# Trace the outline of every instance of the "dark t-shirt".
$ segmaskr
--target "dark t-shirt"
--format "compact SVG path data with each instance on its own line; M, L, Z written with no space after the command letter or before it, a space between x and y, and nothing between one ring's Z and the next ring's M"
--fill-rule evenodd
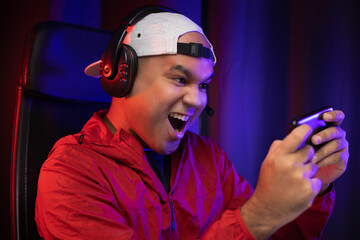
M147 159L150 165L158 177L168 194L170 191L170 177L171 167L170 169L171 164L171 160L169 155L164 155L160 154L148 149L144 149Z

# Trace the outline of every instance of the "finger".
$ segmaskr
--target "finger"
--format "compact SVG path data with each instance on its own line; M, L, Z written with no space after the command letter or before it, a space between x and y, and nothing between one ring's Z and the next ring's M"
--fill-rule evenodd
M339 139L335 139L328 142L317 150L314 157L313 161L316 163L329 156L337 152L342 151L346 149L348 149L348 142L345 138L341 138Z
M315 164L311 162L310 162L306 164L305 163L305 168L304 175L303 173L304 178L313 178L316 174L318 170L318 166Z
M304 146L306 141L309 137L311 135L312 131L311 127L305 124L303 125L301 125L293 130L285 137L283 141L283 145L286 146L286 152L291 153L296 152L296 151Z
M330 122L336 125L340 125L344 119L345 118L345 114L341 111L340 110L337 110L333 111L327 112L323 114L323 118L326 122Z
M341 138L345 139L346 135L346 132L342 129L339 127L331 127L324 129L325 130L319 132L312 136L311 141L314 145L319 145L332 140L337 139L341 139Z
M338 168L346 169L344 168L346 168L349 157L349 153L346 148L341 151L339 151L328 156L322 159L315 164L320 168L327 166L334 165L338 166Z
M313 157L315 153L315 151L313 147L307 144L299 150L298 151L297 153L299 157L297 161L297 162L301 163L305 163L312 162Z

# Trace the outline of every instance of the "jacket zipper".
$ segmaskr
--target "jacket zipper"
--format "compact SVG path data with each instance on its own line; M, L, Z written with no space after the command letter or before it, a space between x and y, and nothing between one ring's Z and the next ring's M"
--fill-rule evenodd
M174 231L175 229L175 220L174 207L174 203L170 200L171 216L171 230Z

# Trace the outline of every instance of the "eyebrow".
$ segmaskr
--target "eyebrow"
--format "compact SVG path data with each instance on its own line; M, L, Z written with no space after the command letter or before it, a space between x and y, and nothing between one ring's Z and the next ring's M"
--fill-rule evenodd
M183 73L188 77L191 77L192 75L192 74L188 69L181 65L175 65L171 67L170 70L177 70ZM208 81L208 80L213 78L215 74L214 73L213 71L212 74L202 82Z

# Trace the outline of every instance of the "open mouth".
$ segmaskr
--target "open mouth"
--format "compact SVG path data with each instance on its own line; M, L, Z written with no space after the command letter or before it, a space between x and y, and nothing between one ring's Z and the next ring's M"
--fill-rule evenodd
M184 115L177 113L170 113L168 116L169 121L173 128L176 132L181 133L184 129L190 118L190 116Z

